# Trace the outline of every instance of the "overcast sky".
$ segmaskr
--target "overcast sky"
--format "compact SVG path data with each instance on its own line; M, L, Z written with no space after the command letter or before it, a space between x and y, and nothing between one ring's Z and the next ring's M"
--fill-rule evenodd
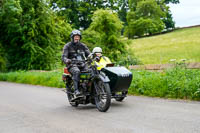
M200 0L180 0L180 3L178 4L170 4L170 8L173 15L173 18L176 23L176 27L183 27L187 26L200 25Z

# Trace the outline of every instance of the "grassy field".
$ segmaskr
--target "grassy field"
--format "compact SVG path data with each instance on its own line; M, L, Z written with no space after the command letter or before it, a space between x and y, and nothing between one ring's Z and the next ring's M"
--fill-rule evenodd
M178 61L182 59L187 59L187 62L200 62L200 27L195 27L193 28L183 29L179 29L169 33L146 38L136 39L132 40L132 42L129 46L130 49L134 52L135 56L139 58L140 61L144 64L162 64L169 63L170 59L175 59Z

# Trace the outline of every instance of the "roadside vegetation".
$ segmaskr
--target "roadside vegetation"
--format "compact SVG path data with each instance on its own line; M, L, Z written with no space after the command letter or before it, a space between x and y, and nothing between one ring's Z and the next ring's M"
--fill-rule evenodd
M176 67L176 68L171 69L161 72L151 72L144 70L133 70L133 78L131 86L129 89L129 94L134 95L142 95L154 97L169 98L187 99L194 100L200 100L200 70L193 70L185 69L180 67ZM47 86L51 87L64 88L65 86L62 80L62 72L60 71L49 72L27 71L17 71L19 72L0 73L0 81L7 81L12 82L29 84Z
M133 78L131 86L129 90L130 95L131 94L135 94L148 96L155 97L170 98L187 99L196 100L200 100L200 70L191 70L187 69L175 68L176 69L172 69L161 72L154 72L144 71L146 70L139 71L133 70Z
M78 1L64 0L66 1L54 0L4 0L0 2L0 30L0 81L5 81L53 87L64 88L64 84L62 81L62 71L63 65L60 59L63 47L70 39L70 34L73 29L82 29L83 37L82 42L86 43L91 50L97 46L102 47L104 55L109 57L117 65L122 65L126 66L140 64L161 64L168 63L170 59L187 59L186 62L200 62L200 57L199 53L200 49L200 41L199 37L200 31L199 27L187 29L180 29L170 33L161 35L131 40L129 38L137 38L161 33L164 29L166 31L173 30L175 27L171 12L168 4L178 4L180 0L165 0L161 1L155 0L128 0L88 1L84 0ZM139 71L133 71L133 80L128 94L135 94L160 97L200 100L200 70L188 70L177 67L177 68L165 71L161 73L157 72ZM31 70L49 70L47 71L29 71ZM56 71L50 70L61 69Z
M49 72L45 71L41 72L42 71L15 71L17 72L0 73L0 81L4 81L20 83L36 85L46 86L51 87L64 88L65 86L62 80L62 72L58 71L52 71L54 72L48 71Z

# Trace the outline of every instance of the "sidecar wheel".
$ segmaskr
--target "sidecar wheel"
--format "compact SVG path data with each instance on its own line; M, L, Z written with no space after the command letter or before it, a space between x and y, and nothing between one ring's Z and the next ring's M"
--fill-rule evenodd
M117 95L119 95L119 97L115 97L115 100L119 102L121 102L125 99L126 95L128 92L120 92L122 93Z
M78 105L78 102L70 102L70 105L74 107L78 107L79 103Z
M96 82L95 85L95 92L96 90L95 94L96 92L95 97L95 102L97 109L101 112L105 112L109 109L111 102L111 95L110 88L108 83L104 83L104 82L100 80Z
M119 97L114 99L117 100L115 101L122 102L123 101L125 97Z

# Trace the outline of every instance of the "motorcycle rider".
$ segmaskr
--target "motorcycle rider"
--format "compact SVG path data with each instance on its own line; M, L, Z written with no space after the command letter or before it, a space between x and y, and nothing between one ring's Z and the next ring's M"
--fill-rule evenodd
M80 79L80 71L87 69L87 67L84 62L80 63L76 62L73 62L73 60L77 60L84 61L86 57L90 54L90 52L88 48L85 44L81 43L80 41L82 37L81 32L78 30L73 30L71 33L70 38L71 36L71 42L69 42L65 45L63 49L62 60L66 65L68 69L68 70L72 75L73 82L74 86L75 92L74 91L75 96L80 96L81 94L79 89L78 86Z

